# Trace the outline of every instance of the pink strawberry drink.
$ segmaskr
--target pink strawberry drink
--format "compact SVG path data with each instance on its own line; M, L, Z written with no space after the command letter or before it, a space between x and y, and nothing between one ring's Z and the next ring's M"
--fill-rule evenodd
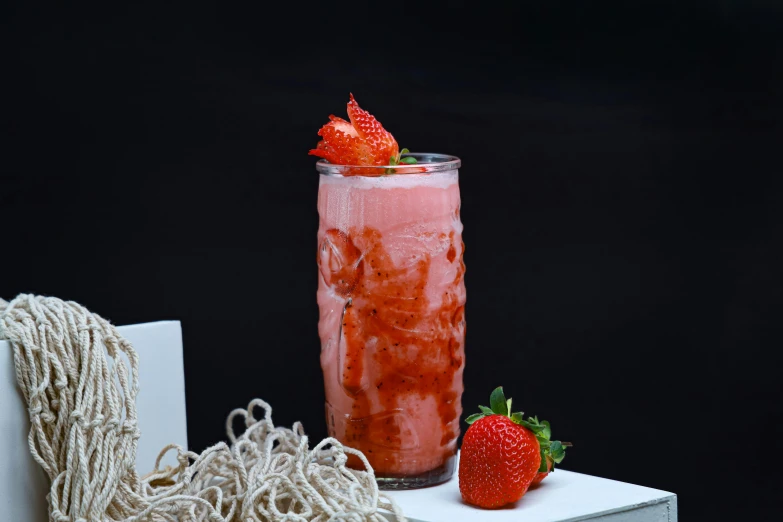
M327 420L330 435L366 454L382 485L393 487L412 487L440 482L449 478L453 472L463 387L465 321L464 314L465 297L462 231L458 177L459 158L441 155L414 155L420 162L414 167L379 167L379 172L394 172L383 176L344 176L347 168L319 161L320 181L318 204L320 223L318 234L319 283L317 297L320 311L319 332L322 344L321 361L325 381Z

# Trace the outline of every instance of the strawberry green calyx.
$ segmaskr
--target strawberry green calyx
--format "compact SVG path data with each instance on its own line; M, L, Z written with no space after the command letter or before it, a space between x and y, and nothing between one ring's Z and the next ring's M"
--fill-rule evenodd
M492 393L490 399L490 407L479 406L481 413L474 414L467 417L466 422L471 424L484 417L492 415L502 415L508 417L514 422L532 431L539 443L541 451L541 466L538 471L545 473L550 470L554 470L554 464L560 464L565 456L565 447L571 447L570 443L551 440L551 428L548 421L539 421L537 416L525 418L523 412L511 413L512 398L506 399L502 387L498 387Z
M506 400L502 387L497 387L492 393L490 399L490 408L479 404L480 413L471 415L465 419L467 423L471 424L481 418L496 414L510 417L509 413L511 404L511 399Z
M402 148L396 156L391 156L390 158L389 165L394 166L402 164L416 164L417 162L416 158L408 156L403 158L402 155L410 153L410 151L406 148Z
M565 448L571 446L570 443L551 440L551 428L548 421L539 421L536 415L525 420L520 419L519 424L529 429L535 434L540 446L542 459L541 463L540 472L547 472L549 469L554 470L554 465L561 463L565 456Z

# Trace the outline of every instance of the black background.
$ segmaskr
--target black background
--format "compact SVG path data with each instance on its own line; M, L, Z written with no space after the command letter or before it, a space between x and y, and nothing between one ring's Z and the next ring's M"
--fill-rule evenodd
M780 348L783 212L780 184L783 74L783 10L777 2L547 2L453 2L441 5L390 3L368 5L280 3L244 10L230 7L147 9L120 4L107 8L17 6L5 12L6 59L2 66L5 134L0 161L0 296L30 291L75 300L119 324L178 318L183 322L190 443L197 452L223 437L224 415L258 396L272 403L278 424L302 420L313 439L324 437L323 392L318 356L315 249L317 176L308 150L329 113L344 115L349 91L395 135L402 147L460 155L469 335L463 404L470 413L501 383L520 408L551 420L555 436L575 443L562 467L677 492L682 520L769 520L781 512L781 387L774 353Z

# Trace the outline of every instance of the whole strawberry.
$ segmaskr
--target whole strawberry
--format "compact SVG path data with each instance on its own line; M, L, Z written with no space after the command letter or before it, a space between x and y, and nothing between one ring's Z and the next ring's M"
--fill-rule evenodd
M542 443L548 452L554 443L548 441L549 425L546 421L540 424L536 418L525 420L522 413L511 413L511 399L506 399L501 386L491 393L490 407L480 406L482 413L472 415L465 420L471 426L464 435L459 462L459 487L463 498L467 503L484 508L498 508L517 501L522 497L534 481L540 481L549 469L547 455L542 449ZM561 462L563 455L558 452L557 458L556 462ZM557 442L561 449L563 444Z
M569 442L551 441L551 428L549 422L545 421L539 422L537 417L531 417L523 424L535 433L541 448L541 466L536 476L531 484L531 487L540 483L554 468L555 463L560 464L565 456L565 448L571 446Z

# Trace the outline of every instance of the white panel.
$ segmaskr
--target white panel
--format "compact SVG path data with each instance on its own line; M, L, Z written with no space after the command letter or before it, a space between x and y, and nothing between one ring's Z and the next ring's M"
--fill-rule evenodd
M168 444L175 443L187 448L187 430L182 336L180 324L177 320L119 327L119 331L133 346L139 355L140 389L137 398L137 410L141 437L139 441L137 457L137 468L142 475L150 472L161 449ZM175 455L172 451L162 463L176 466Z
M160 448L172 442L187 447L184 375L181 329L178 321L161 322L119 327L119 332L132 343L140 357L140 390L137 399L139 426L142 433L137 457L138 469L143 473L151 471ZM5 341L0 341L0 459L0 519L12 521L47 522L45 497L48 491L48 482L44 473L30 455L27 440L29 428L27 411L16 383L11 345ZM163 462L174 464L173 455Z

